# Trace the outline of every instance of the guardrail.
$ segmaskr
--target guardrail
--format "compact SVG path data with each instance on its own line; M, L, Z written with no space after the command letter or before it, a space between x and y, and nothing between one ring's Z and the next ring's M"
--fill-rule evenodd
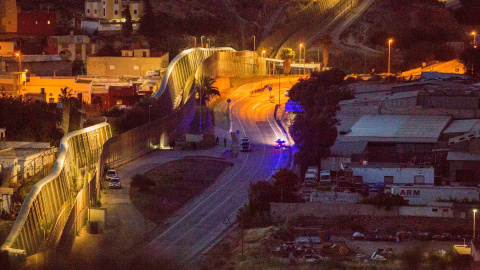
M59 153L52 172L43 179L34 185L24 201L18 216L11 231L1 249L6 250L12 255L29 256L44 251L46 246L54 245L60 238L66 221L72 210L78 192L90 182L89 178L83 179L89 176L91 172L95 172L103 145L112 135L110 125L106 123L102 123L67 134L60 141Z

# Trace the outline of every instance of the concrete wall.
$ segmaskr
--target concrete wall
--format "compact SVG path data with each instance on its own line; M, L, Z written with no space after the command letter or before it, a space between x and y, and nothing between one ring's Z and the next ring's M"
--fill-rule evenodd
M152 70L158 70L165 69L169 62L169 54L166 54L160 57L151 57L147 58L141 57L87 57L87 75L102 76L123 76L127 75L136 76L145 76L146 72Z
M425 181L424 184L434 185L434 167L426 168L373 168L353 167L352 170L354 176L362 176L365 183L384 183L384 176L393 176L393 180L394 184L413 184L415 176L424 176Z
M393 207L389 210L372 205L362 204L326 204L319 202L314 202L310 203L270 203L270 215L273 222L282 222L286 220L292 220L299 217L322 218L330 218L344 216L359 216L382 217L414 216L421 217L433 217L454 218L454 212L452 208L446 207L431 206L417 207L411 206ZM433 211L433 209L437 209L437 211Z

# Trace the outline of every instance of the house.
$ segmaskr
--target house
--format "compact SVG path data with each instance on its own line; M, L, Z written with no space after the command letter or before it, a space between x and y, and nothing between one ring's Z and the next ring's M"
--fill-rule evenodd
M26 77L26 72L11 72L7 73L0 73L0 95L4 95L16 97L25 93L25 88L27 76Z
M12 57L15 55L14 46L14 42L0 42L0 56L5 57Z
M17 31L17 7L16 0L3 0L1 1L0 2L0 33L16 33Z
M125 22L125 15L124 13L128 6L132 20L132 25L134 30L138 29L140 25L140 16L143 12L143 2L138 0L85 0L85 14L81 21L81 28L88 32L92 32L96 30L100 32L107 31L118 31L122 30L122 23Z
M23 11L17 14L18 22L18 26L17 33L23 35L46 36L52 36L56 34L56 30L57 20L55 12L41 11L33 11L23 12Z
M125 56L119 57L101 57L93 56L87 57L87 75L102 76L146 76L148 71L157 70L165 70L169 62L169 54L167 53L157 57L149 57L150 53L149 49L136 49L138 50L122 51Z
M62 88L67 87L71 90L72 97L77 97L82 94L88 95L90 91L90 83L84 83L76 81L76 77L48 77L30 76L30 80L26 84L24 92L26 95L39 94L43 94L45 97L44 101L48 103L55 103L59 102L59 97ZM88 99L83 101L87 103L90 103Z
M64 36L53 36L47 37L47 45L45 50L48 54L61 56L63 59L72 61L79 60L86 62L87 57L95 53L96 51L96 44L92 43L90 38L85 35L73 35L73 30L70 35Z
M72 76L72 62L68 60L62 60L61 56L55 55L21 55L17 57L4 58L6 72L16 72L21 70L25 71L26 70L28 71L28 75L47 76Z

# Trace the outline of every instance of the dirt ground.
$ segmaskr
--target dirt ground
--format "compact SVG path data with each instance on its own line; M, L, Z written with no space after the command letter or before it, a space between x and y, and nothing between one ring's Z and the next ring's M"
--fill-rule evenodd
M143 174L155 182L155 186L148 191L141 191L137 188L130 188L131 199L136 208L146 217L155 223L160 224L165 219L195 196L200 193L207 187L211 185L231 164L225 161L210 159L205 159L183 158L183 159L172 161L161 165Z

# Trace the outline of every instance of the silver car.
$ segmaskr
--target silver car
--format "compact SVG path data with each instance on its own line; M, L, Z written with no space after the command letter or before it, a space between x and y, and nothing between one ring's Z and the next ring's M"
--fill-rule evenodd
M116 188L120 189L121 187L121 182L119 178L117 177L113 177L115 178L111 178L109 184L109 188Z
M110 169L112 170L108 170L105 176L105 180L108 181L109 181L113 178L118 177L116 170Z

